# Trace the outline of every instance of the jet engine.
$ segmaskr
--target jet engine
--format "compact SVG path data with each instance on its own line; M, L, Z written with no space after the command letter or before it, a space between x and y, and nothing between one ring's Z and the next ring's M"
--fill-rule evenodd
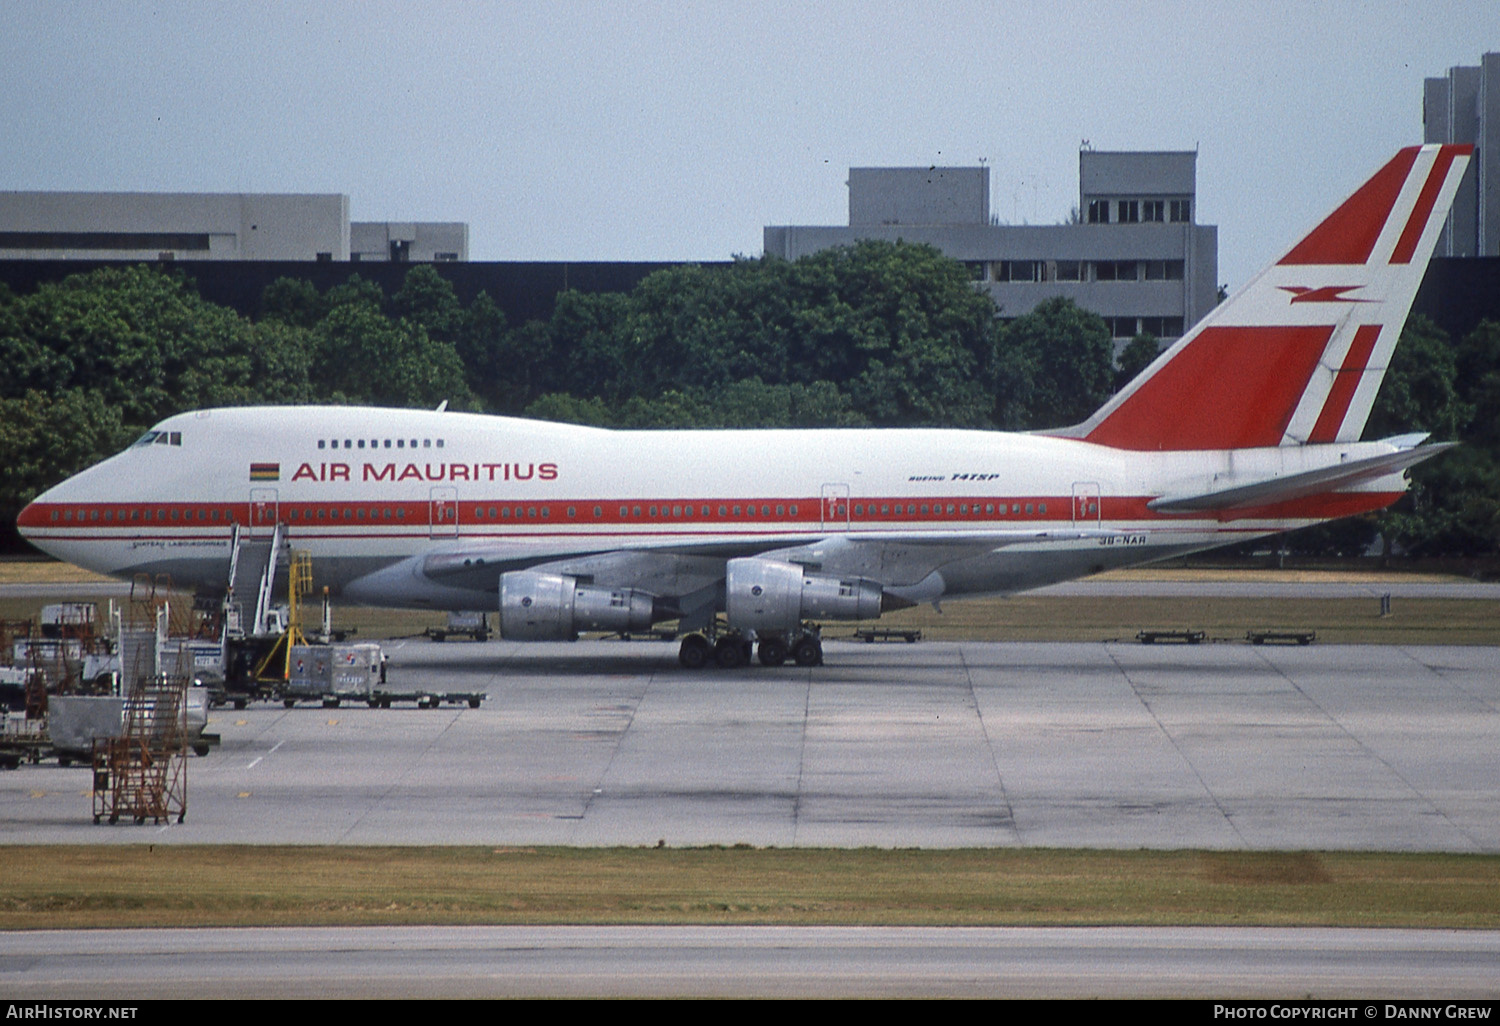
M580 584L576 577L532 571L513 571L500 575L499 597L501 634L504 639L518 641L575 640L578 630L624 631L648 629L653 621L654 596L641 591Z
M875 618L881 614L882 588L878 583L860 578L844 578L807 572L799 565L768 559L751 557L728 560L726 571L726 608L729 625L734 628L762 632L794 631L804 618L847 620Z

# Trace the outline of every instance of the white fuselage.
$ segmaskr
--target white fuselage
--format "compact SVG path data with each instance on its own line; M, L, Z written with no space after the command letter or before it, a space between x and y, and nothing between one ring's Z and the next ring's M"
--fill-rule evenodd
M937 429L621 431L458 413L340 407L289 407L204 410L168 418L140 443L43 494L21 515L20 528L35 545L63 559L107 574L170 573L175 584L214 589L226 581L232 531L267 534L278 521L293 548L311 552L316 580L370 603L483 609L480 587L493 596L494 581L481 573L443 583L426 573L449 557L504 566L586 567L591 580L640 587L654 573L660 592L692 590L696 577L721 572L724 553L812 553L829 572L865 575L916 601L957 594L1015 591L1114 567L1218 545L1385 506L1405 488L1399 475L1222 519L1213 515L1169 516L1147 509L1148 501L1312 469L1391 450L1381 443L1184 452L1134 452L1044 435ZM1077 531L1071 540L974 548L986 531ZM672 552L676 565L645 570L635 555Z

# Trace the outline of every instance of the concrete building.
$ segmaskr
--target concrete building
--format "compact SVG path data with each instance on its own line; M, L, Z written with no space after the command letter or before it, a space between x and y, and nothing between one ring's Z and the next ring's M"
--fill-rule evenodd
M1047 297L1064 296L1103 317L1117 340L1145 331L1164 339L1176 338L1217 303L1217 227L1196 224L1196 152L1109 152L1080 150L1080 190L1077 223L1036 226L998 224L989 212L989 168L851 168L849 176L849 226L769 226L764 229L765 253L789 259L864 239L902 240L929 244L966 265L1008 318L1026 313Z
M194 260L233 261L468 260L468 226L461 223L350 223L347 194L241 194L22 192L0 192L0 260Z
M1435 255L1439 256L1468 257L1500 257L1500 53L1484 53L1478 66L1452 66L1444 77L1425 79L1423 98L1424 143L1465 143L1475 145L1474 156L1457 193Z
M459 222L424 223L372 222L358 222L350 225L350 261L434 262L461 262L468 260L468 224Z

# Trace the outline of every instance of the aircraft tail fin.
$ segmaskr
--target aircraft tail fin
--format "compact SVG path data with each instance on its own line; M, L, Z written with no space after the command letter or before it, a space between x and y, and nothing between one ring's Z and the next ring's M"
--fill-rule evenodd
M1430 145L1403 149L1287 253L1205 317L1086 422L1054 433L1130 450L1208 450L1355 441L1361 433L1473 148L1466 145Z

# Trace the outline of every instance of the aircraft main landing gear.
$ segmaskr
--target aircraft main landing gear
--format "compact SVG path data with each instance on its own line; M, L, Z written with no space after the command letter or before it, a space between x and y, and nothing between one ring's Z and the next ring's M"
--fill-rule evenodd
M703 634L693 633L684 637L681 643L679 651L679 664L689 670L700 670L706 666L714 651L712 643Z
M712 664L724 669L737 669L750 664L753 654L757 656L761 664L768 667L783 666L789 659L799 666L806 667L821 665L824 660L821 641L816 625L809 625L809 629L801 629L790 635L778 634L764 634L753 640L741 631L705 634L697 632L684 636L680 644L678 659L681 666L689 670L700 670Z

